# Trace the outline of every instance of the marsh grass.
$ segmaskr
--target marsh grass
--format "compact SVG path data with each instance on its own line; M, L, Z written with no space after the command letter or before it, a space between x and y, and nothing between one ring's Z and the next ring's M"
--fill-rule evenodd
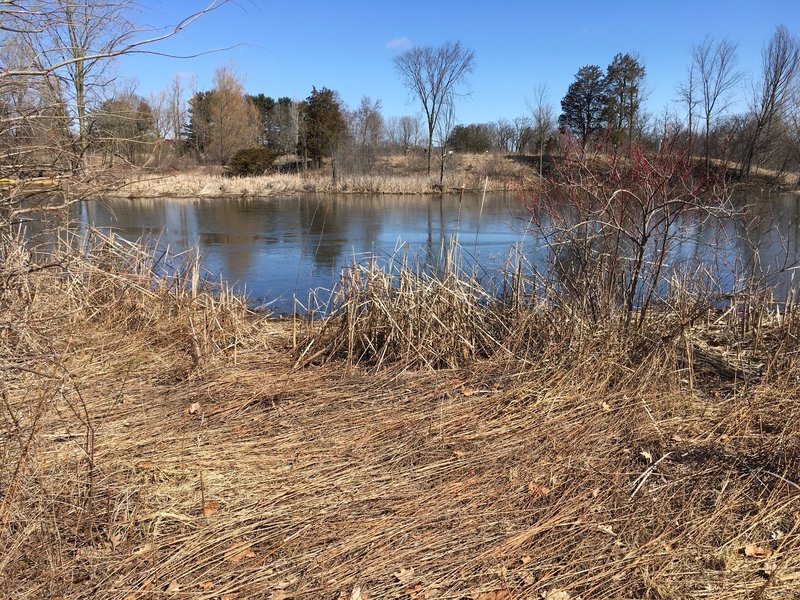
M714 307L682 281L639 329L612 314L591 320L576 299L562 297L556 284L526 279L514 260L493 287L453 264L437 274L365 265L348 273L330 319L305 324L292 351L292 323L256 320L242 301L203 279L194 256L182 268L164 271L160 255L96 232L82 245L70 238L45 255L34 255L14 239L3 240L0 333L0 595L9 598L252 598L654 598L791 598L800 594L800 376L797 359L800 313L793 299L777 305L764 290L743 288Z
M539 181L531 169L511 158L493 155L465 155L455 157L448 169L443 188L439 186L439 177L422 175L411 157L387 157L369 173L340 173L334 181L329 167L306 172L272 174L252 177L226 177L217 171L194 171L165 174L138 174L130 177L121 184L117 183L104 196L139 198L168 197L188 198L253 196L262 197L299 193L390 194L406 194L461 193L462 188L469 191L483 190L489 177L487 191L518 191L535 188Z

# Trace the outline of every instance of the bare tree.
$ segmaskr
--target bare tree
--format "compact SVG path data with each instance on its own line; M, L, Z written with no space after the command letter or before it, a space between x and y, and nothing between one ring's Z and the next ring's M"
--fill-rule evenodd
M539 157L539 175L542 176L543 170L543 158L548 138L555 132L556 126L555 114L552 106L548 100L548 92L546 84L542 84L535 87L533 97L528 103L528 107L531 113L533 135Z
M195 88L195 80L194 76L190 79L188 87L184 81L185 76L177 73L164 93L165 99L164 105L166 126L165 137L177 141L181 138L183 129L187 120L188 115L187 110L188 94L188 90Z
M442 104L439 118L437 122L436 135L439 148L439 161L440 171L439 186L443 191L446 165L448 159L452 153L448 145L448 141L450 138L456 123L455 110L455 105L452 96L448 95Z
M688 74L686 82L678 85L678 99L686 105L687 118L688 138L687 142L690 152L693 150L695 134L694 119L696 109L699 103L697 85L697 76L694 63L691 63L687 70Z
M410 148L415 146L419 143L421 125L420 124L420 119L416 116L405 115L399 118L400 140L400 145L406 152Z
M119 158L129 165L140 165L150 153L158 136L157 121L151 104L137 94L134 86L129 86L87 113L87 126L92 138L92 143L100 150L106 153L109 167L115 158Z
M472 71L474 64L474 52L461 46L460 42L449 42L439 47L413 47L394 59L395 66L404 84L420 100L427 123L428 143L427 174L431 174L431 166L433 139L441 114L453 100L459 86L465 83L466 77Z
M351 115L351 135L356 144L364 148L377 146L379 143L383 134L384 120L381 114L381 100L373 100L367 96L363 96L359 106Z
M741 80L742 75L737 69L736 45L724 39L716 43L708 36L701 44L693 47L690 52L694 71L697 75L700 88L698 102L704 122L704 159L706 168L709 168L710 148L710 135L712 124L717 117L726 110L729 105L729 97L731 92Z
M526 150L531 146L534 141L534 131L532 126L533 122L529 116L519 116L512 120L513 133L512 144L512 151L516 154L520 155L525 154Z
M383 138L385 126L383 117L381 113L381 102L365 96L361 100L359 107L355 110L348 113L350 131L348 152L352 168L356 171L369 172L374 165L377 155L377 150Z
M769 135L779 123L785 119L800 72L800 44L796 38L792 37L787 28L781 24L776 30L769 42L762 52L762 74L760 85L754 89L751 104L753 122L752 129L746 143L744 156L741 165L740 176L745 179L749 176L754 156L765 139L773 139L777 136Z
M110 62L108 57L127 44L134 36L135 28L127 17L133 4L130 0L46 0L38 6L28 6L27 13L29 27L21 36L29 46L35 59L29 68L44 70L58 70L74 115L79 145L85 147L87 139L87 103L97 97L98 89L104 87L108 80L106 74Z
M0 101L4 108L15 106L15 111L0 111L0 177L7 181L0 194L0 226L16 222L31 208L21 202L32 194L24 179L32 174L50 175L49 201L59 196L56 192L63 192L62 199L69 203L73 198L59 184L57 176L68 169L78 174L88 148L87 103L90 97L103 89L109 62L116 57L132 53L159 54L157 44L177 34L203 15L218 8L226 0L205 0L207 5L172 27L158 31L136 28L126 19L133 4L125 0L92 1L88 0L39 0L0 3Z
M493 124L493 143L494 147L503 152L516 151L515 125L510 122L506 119L501 118Z

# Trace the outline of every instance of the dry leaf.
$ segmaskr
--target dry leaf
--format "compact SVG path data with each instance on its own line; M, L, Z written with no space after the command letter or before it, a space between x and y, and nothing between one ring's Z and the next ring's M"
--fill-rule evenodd
M602 409L606 412L609 412L611 409L610 405L606 402L604 400L601 404Z
M773 554L772 550L758 546L754 544L748 544L743 548L743 552L745 556L750 557L765 558L770 556Z
M552 590L541 595L544 600L570 600L571 598L570 594L564 591L558 590Z
M473 388L465 386L462 389L462 395L468 397L473 395L477 392Z
M155 580L151 579L147 579L144 583L142 587L142 591L145 591L149 589L153 586Z
M206 503L203 509L203 514L206 518L212 515L218 510L219 506L217 501L211 501Z
M466 452L465 452L461 450L454 450L453 453L456 457L462 457L466 455Z
M361 590L360 586L355 586L352 591L350 596L350 600L367 600L367 594Z
M193 402L188 409L189 415L198 413L201 409L201 404L198 402Z
M770 576L774 574L777 570L778 566L777 561L773 560L769 560L765 562L762 571L766 576Z
M645 449L644 448L640 451L640 455L644 457L648 462L648 463L652 463L653 462L653 458L651 453Z
M208 581L199 584L199 588L203 591L207 591L214 588L214 583L210 581Z
M406 588L405 593L412 599L416 599L420 597L420 594L424 589L424 585L418 584L411 588ZM421 596L423 598L425 596Z
M414 570L413 566L408 568L402 568L392 574L400 583L407 583L414 579Z
M610 535L615 535L615 533L612 527L613 526L607 525L609 526L603 525L597 525L598 530L602 532L606 533Z
M181 590L177 580L173 580L169 585L167 588L166 592L169 593L176 593Z
M551 490L551 489L545 486L536 483L532 481L528 483L528 491L531 496L535 498L547 495Z
M600 492L600 488L594 488L592 491L592 498L596 498L598 497Z
M254 558L256 555L251 548L251 543L247 542L242 542L233 545L227 549L224 556L225 560L238 564L243 560L249 558Z

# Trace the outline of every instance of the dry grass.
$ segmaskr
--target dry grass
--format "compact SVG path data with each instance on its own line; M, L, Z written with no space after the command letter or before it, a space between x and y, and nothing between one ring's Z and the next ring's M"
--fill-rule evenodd
M291 325L254 320L234 298L205 291L191 265L177 278L152 278L153 261L113 240L99 238L83 252L57 252L37 271L19 244L3 244L0 350L2 418L0 430L0 596L10 598L522 598L788 598L800 595L800 371L796 362L800 315L791 307L779 315L747 298L690 326L652 328L631 339L612 324L585 324L567 313L519 310L494 356L463 361L469 367L409 370L407 360L368 361L369 370L329 358L325 365L295 368ZM690 350L703 345L709 353L764 363L758 377L726 376ZM465 281L433 297L478 294ZM490 306L484 302L458 321L480 323ZM364 317L355 333L377 331L377 321ZM430 308L431 304L397 295L396 303ZM658 331L680 332L661 341L651 338ZM375 294L385 304L396 296Z
M264 197L306 192L315 193L426 194L443 192L448 193L482 190L486 187L487 191L516 191L535 188L538 180L532 167L511 157L488 154L484 155L455 155L450 159L443 189L439 187L438 172L430 177L425 174L424 164L418 156L396 156L381 158L369 174L341 173L334 183L328 166L302 174L290 173L241 178L224 177L216 170L201 170L163 175L135 175L104 195L137 198L167 197L180 198L257 196Z

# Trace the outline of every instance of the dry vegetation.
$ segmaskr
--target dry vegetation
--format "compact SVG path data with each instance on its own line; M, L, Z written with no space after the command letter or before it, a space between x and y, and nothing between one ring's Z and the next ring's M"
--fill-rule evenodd
M797 356L800 310L791 303L776 313L754 295L731 299L728 311L703 311L684 293L676 293L670 308L633 333L613 318L589 322L568 302L524 301L519 271L510 269L504 303L493 303L476 282L452 272L442 280L409 273L354 272L331 320L301 327L254 318L237 298L203 284L192 261L174 277L154 276L162 260L98 234L78 251L66 243L37 262L18 242L3 240L0 339L0 596L7 598L478 598L484 600L522 598L787 598L800 596L800 367Z
M440 192L438 174L430 177L424 175L423 156L413 155L381 157L368 174L341 174L333 182L329 165L320 170L303 173L291 173L273 174L256 177L224 177L218 167L165 174L133 175L104 195L137 198L162 197L189 197L272 196L305 192L399 194L427 194ZM444 192L483 190L485 185L488 191L515 191L534 188L539 180L533 168L518 157L487 154L483 155L455 155L450 158L444 186Z

